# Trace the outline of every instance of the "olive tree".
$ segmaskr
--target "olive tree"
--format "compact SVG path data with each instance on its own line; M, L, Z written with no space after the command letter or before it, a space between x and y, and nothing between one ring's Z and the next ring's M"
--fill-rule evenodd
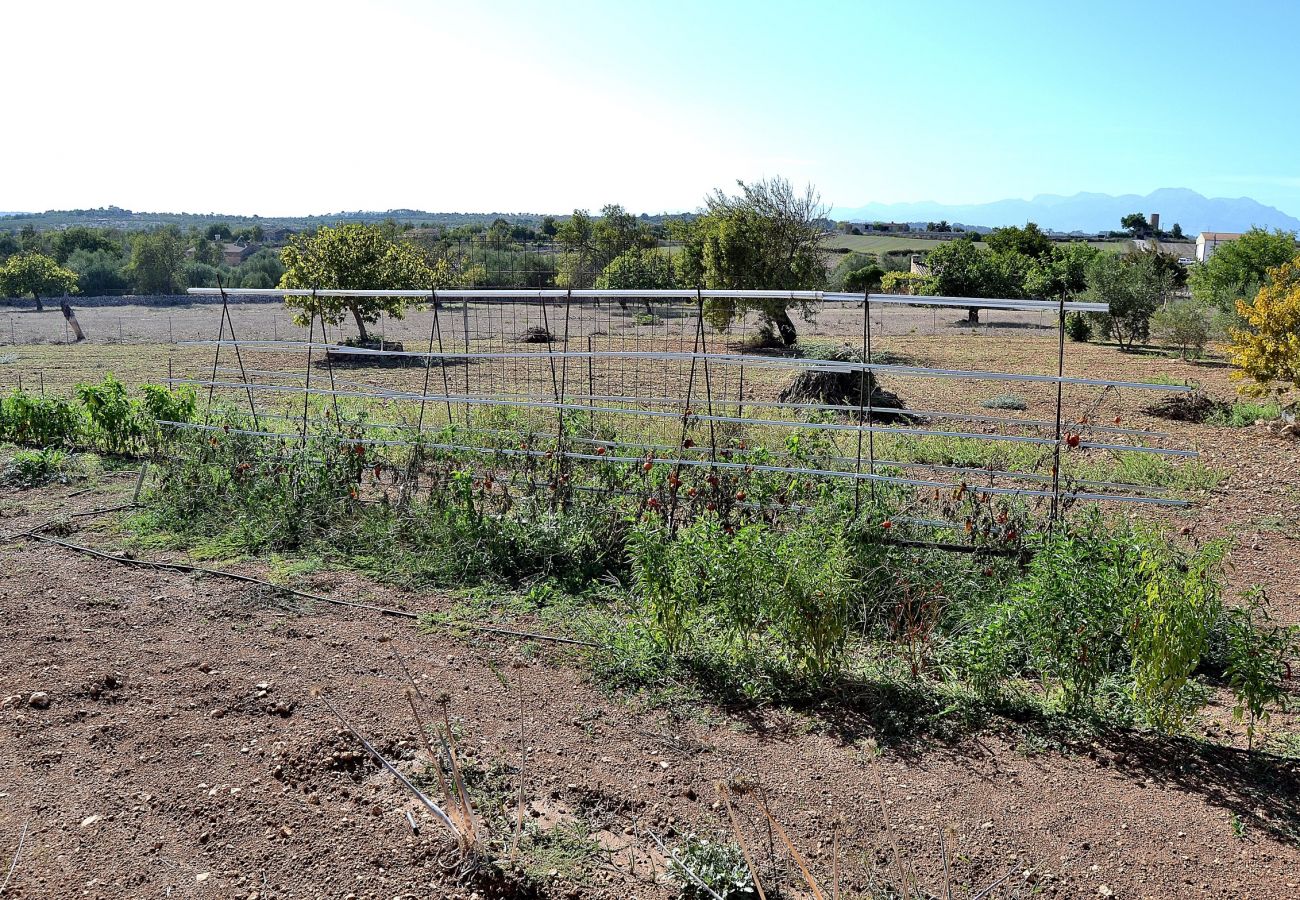
M40 253L20 253L10 257L0 268L0 295L19 297L30 295L35 299L37 311L44 311L42 297L71 293L77 289L77 273L61 266L53 259Z
M750 184L738 180L739 193L733 196L718 190L706 198L703 215L676 228L684 243L680 265L683 283L711 289L819 290L827 281L820 222L826 211L817 192L810 186L798 193L787 180L777 177ZM785 347L795 343L798 334L788 312L789 302L782 300L751 300L715 306L714 319L727 318L734 309L754 308L759 311L764 329L776 333Z
M414 244L389 238L379 226L349 222L335 227L322 227L314 233L296 236L281 252L284 273L278 287L302 289L432 289L452 283L450 268L444 259L431 266L422 250ZM375 323L385 313L394 318L402 318L406 304L403 297L335 296L286 296L286 305L296 310L295 322L306 326L316 317L329 324L339 325L349 313L356 324L361 344L369 341L367 325Z

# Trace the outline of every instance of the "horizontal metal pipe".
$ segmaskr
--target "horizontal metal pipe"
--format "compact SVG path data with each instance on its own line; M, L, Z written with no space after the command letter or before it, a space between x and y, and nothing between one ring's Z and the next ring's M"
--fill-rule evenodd
M734 469L843 478L929 488L958 489L961 484L846 471L709 460L671 458L654 458L652 464L717 469ZM485 455L543 458L556 455L554 451L496 448L440 443L424 443L424 447ZM1075 492L1061 494L1061 498L1139 503L1172 507L1188 506L1186 501L1163 498ZM186 429L223 432L288 440L296 439L294 434L230 428L217 425L203 425L159 420L157 424ZM982 494L1050 498L1054 496L1052 491L966 484L966 489ZM559 451L564 458L597 462L642 463L648 461L642 456L613 456ZM336 442L341 446L360 444L368 446L415 446L414 442L340 438Z
M907 468L983 477L1030 481L1037 483L1050 483L1054 480L1049 476L1035 473L995 469L979 466L960 466L900 460L878 459L874 463L879 467ZM571 443L612 448L688 453L694 456L712 455L715 451L709 446L679 447L673 445L631 441L604 440L567 434L565 440ZM1166 492L1167 488L1156 485L1144 485L1077 478L1068 478L1071 484L1108 490ZM465 430L475 435L484 435L555 439L554 432L519 432L480 426L465 426ZM417 427L411 424L367 422L360 426L366 429L379 429L415 432ZM260 418L302 423L301 416L258 412ZM857 457L837 456L824 457L827 461L848 464L857 464ZM419 429L420 435L441 433L446 427L426 425ZM333 421L310 420L310 424L337 427ZM788 455L780 452L772 452L773 457L780 459ZM411 441L399 445L415 447L415 442ZM361 438L357 442L365 443L367 439Z
M783 300L794 302L834 302L861 303L865 299L862 293L832 292L814 290L678 289L477 289L458 288L430 290L410 289L305 289L279 288L259 289L198 287L187 289L189 294L210 296L391 297L431 300L485 300L498 299L521 300L598 300L641 299L656 300L736 299ZM1062 307L1058 301L1008 298L976 298L882 294L869 294L870 302L890 305L972 307L1029 311L1059 311ZM1068 300L1063 307L1067 311L1108 313L1108 304Z
M227 382L190 379L163 379L163 383L283 393L307 393L320 396L327 396L434 402L449 402L474 406L504 406L522 408L568 410L590 413L617 414L654 418L681 419L683 414L677 411L598 407L585 404L536 400L521 400L486 398L463 395L439 394L422 395L411 392L392 392L372 393L314 388L308 389L295 385L271 385L241 382ZM728 423L823 431L870 432L903 436L926 436L960 438L1051 446L1057 443L1055 438L924 429L906 429L887 426L806 422L704 414L693 414L690 418L702 422ZM1194 451L1082 441L1076 446L1088 448L1194 458L1199 454Z
M1008 425L1022 427L1055 428L1054 422L1005 416L957 413L927 409L883 407L773 401L728 399L715 396L711 401L714 406L727 406L832 412L845 414L900 413L918 417ZM671 406L682 408L685 404L683 397L631 396L572 393L567 395L570 399L579 400ZM1075 423L1074 427L1083 430L1158 439L1169 439L1168 433L1155 431L1089 423ZM302 373L246 369L245 374L262 377L306 378ZM380 390L384 388L364 382L337 378L335 383ZM219 367L218 371L233 374L240 373L237 367ZM527 395L515 393L502 393L506 397Z
M682 351L569 351L565 350L452 352L394 351L326 344L308 344L304 342L255 340L205 340L179 342L190 346L225 346L274 351L319 350L346 355L398 357L425 359L529 359L533 360L568 359L637 359L686 362L694 360L754 367L797 368L813 371L847 373L864 371L910 377L954 378L966 380L1010 381L1104 387L1186 393L1194 389L1187 386L1048 375L950 369L796 357L776 357L760 355Z

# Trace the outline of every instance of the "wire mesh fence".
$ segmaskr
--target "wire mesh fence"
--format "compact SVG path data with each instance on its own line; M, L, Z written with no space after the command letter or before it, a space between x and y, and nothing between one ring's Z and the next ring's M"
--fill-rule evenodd
M1118 412L1127 394L1187 388L1068 375L1064 342L1051 341L1054 351L1000 371L923 365L890 345L888 325L900 309L948 319L963 312L964 298L909 298L812 292L455 290L408 293L414 305L396 328L379 328L364 345L349 329L313 319L302 335L275 337L245 320L245 305L225 305L214 330L196 345L213 350L209 363L170 373L172 383L200 390L209 411L201 421L170 425L178 430L235 433L281 448L324 438L342 449L359 448L395 481L420 478L421 467L450 465L476 485L543 496L556 505L585 490L665 505L673 517L741 505L761 515L786 514L813 502L829 486L857 502L882 490L901 500L910 521L970 532L958 509L971 497L1012 500L1048 520L1075 502L1182 506L1157 473L1196 455L1160 432L1129 426ZM1000 315L1059 319L1068 310L1095 311L1095 305L986 300ZM771 322L784 311L800 330L797 344L785 345ZM1022 402L1004 410L980 402L1010 388Z

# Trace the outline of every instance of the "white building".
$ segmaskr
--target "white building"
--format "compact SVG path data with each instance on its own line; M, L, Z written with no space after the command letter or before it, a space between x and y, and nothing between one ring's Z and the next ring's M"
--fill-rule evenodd
M1219 245L1230 242L1242 237L1242 233L1214 232L1201 232L1198 236L1196 242L1195 258L1197 262L1204 262L1211 257Z

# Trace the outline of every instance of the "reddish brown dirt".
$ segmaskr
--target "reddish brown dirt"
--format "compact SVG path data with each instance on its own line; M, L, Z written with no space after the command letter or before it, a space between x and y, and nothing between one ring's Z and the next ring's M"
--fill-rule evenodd
M414 736L395 652L405 657L428 694L447 693L463 746L486 765L518 764L520 726L528 752L525 797L542 826L583 821L611 852L575 866L534 859L539 893L557 897L668 897L676 890L648 869L652 830L671 842L674 830L726 831L713 785L728 777L763 786L771 808L824 885L832 878L832 836L839 821L843 896L865 896L869 877L890 875L893 841L929 890L939 890L938 833L948 829L959 881L985 885L1014 869L1019 893L1063 897L1284 897L1300 891L1300 763L1187 741L1166 741L1130 734L1049 750L1007 729L946 744L920 737L876 749L866 723L886 697L850 696L826 711L728 710L696 705L651 709L597 689L572 653L546 649L535 657L515 640L422 635L405 621L334 607L288 609L259 590L226 581L130 567L16 539L0 546L0 696L47 694L48 708L17 704L0 711L0 863L6 867L24 821L31 826L5 897L471 897L477 886L457 884L439 869L448 844L427 816L417 837L400 810L415 809L391 778L349 752L359 749L310 690L322 686L360 730L393 755L411 756ZM68 487L26 493L7 505L6 531L19 531L76 506L102 506L117 499L109 489L67 500ZM402 594L343 573L313 577L315 590L415 609L447 608L447 598ZM770 847L750 796L737 801L756 852L766 865ZM776 839L773 845L790 896L806 896ZM86 518L72 540L105 543ZM641 863L629 866L628 842Z

